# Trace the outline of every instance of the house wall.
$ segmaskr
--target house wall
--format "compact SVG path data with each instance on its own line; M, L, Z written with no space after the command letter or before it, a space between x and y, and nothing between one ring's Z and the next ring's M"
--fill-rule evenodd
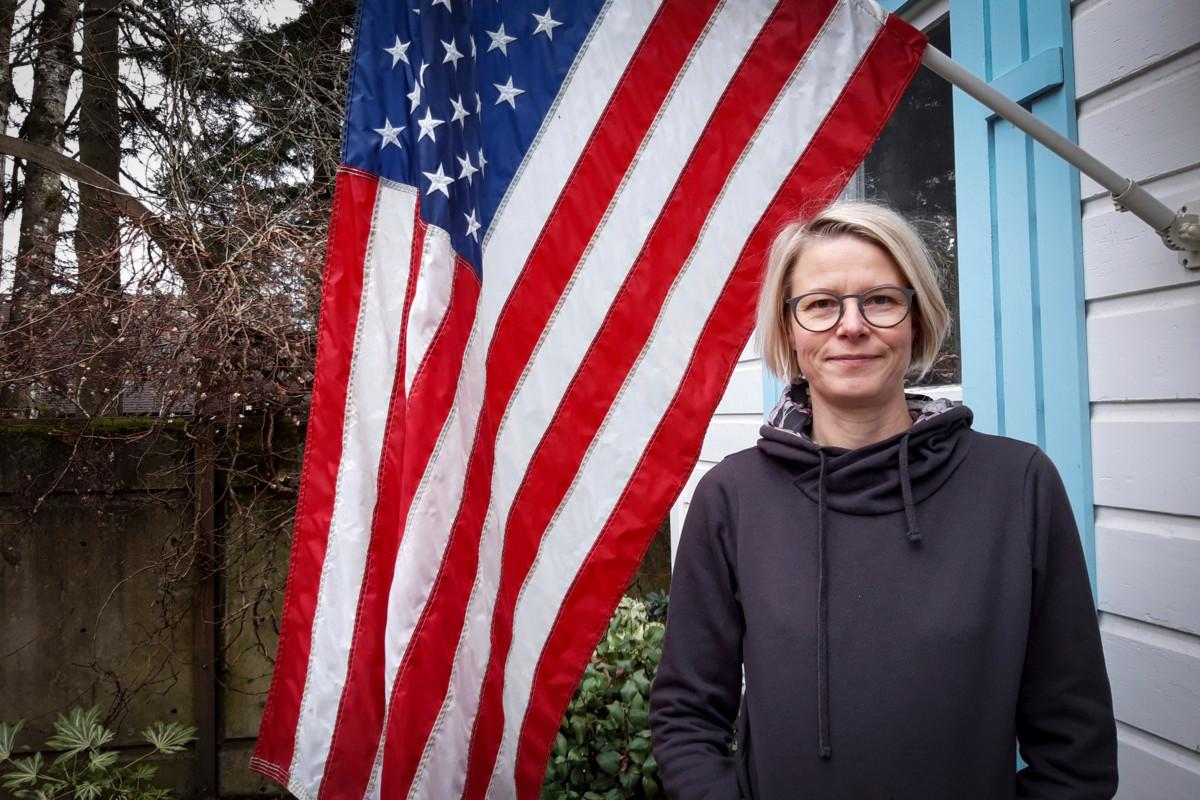
M1107 195L1092 180L1081 178L1081 189L1098 596L1102 632L1118 720L1122 798L1200 798L1200 272L1186 270L1144 222L1116 211ZM1129 175L1172 208L1200 200L1200 7L1194 0L1080 0L1072 8L1079 141L1082 146L1121 173Z

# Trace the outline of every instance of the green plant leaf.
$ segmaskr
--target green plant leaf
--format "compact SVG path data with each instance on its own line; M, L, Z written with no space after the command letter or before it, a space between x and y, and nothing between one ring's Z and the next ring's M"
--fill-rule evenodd
M41 770L44 765L44 761L41 753L35 753L32 757L11 760L11 770L3 776L2 782L5 788L10 790L34 786L42 776Z
M140 763L131 766L128 771L127 775L130 781L136 783L150 782L157 773L157 766L145 763Z
M595 760L598 766L607 773L614 776L620 772L621 756L618 752L610 749L606 749L597 755Z
M570 722L570 727L576 743L581 744L585 741L587 733L587 718L580 714L571 717Z
M101 747L113 738L113 733L99 723L100 710L97 706L86 710L78 707L71 710L67 716L59 714L54 724L55 735L46 740L46 747L63 751L63 755L80 753L85 750Z
M75 788L74 795L77 800L96 800L101 796L102 788L98 783L87 781L81 783Z
M643 790L647 798L651 798L656 797L660 794L661 790L658 784L653 778L648 775L643 775L642 782Z
M645 707L643 703L640 707L636 697L635 702L630 705L626 712L629 725L631 730L640 730L649 728L649 711Z
M115 765L119 758L119 753L113 749L108 751L93 751L90 753L88 769L99 772L103 772Z
M158 753L174 753L182 751L188 743L196 739L196 728L192 726L184 726L177 722L165 723L159 721L144 730L142 736Z
M10 726L8 723L0 723L0 763L6 761L10 758L14 748L16 737L25 724L25 720L19 720Z

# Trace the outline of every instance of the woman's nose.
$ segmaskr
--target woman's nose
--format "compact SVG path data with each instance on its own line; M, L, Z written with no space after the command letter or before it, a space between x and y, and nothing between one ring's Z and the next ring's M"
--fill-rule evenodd
M870 327L863 315L860 303L856 298L847 298L844 302L842 317L838 324L838 332L849 336L865 334Z

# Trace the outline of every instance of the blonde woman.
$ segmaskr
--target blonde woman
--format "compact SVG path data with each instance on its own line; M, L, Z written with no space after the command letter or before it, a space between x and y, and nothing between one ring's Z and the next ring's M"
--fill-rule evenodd
M733 455L711 470L697 486L683 530L675 566L664 652L651 698L654 751L667 792L672 798L1110 798L1116 791L1116 744L1110 692L1083 553L1065 492L1053 464L1037 446L972 431L970 409L904 393L905 378L924 375L937 353L950 321L929 256L915 231L896 212L872 204L840 204L782 231L773 245L759 303L759 336L767 366L791 384L752 448ZM1016 771L1015 743L1028 766ZM737 752L729 752L736 719Z

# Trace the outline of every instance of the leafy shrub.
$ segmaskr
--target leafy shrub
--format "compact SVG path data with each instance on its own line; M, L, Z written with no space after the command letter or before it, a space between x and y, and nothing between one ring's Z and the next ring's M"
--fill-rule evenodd
M667 592L659 590L655 590L649 592L642 598L647 610L647 615L649 620L666 624L669 596Z
M645 602L626 597L621 600L606 632L586 668L580 685L569 706L551 752L542 792L542 800L619 800L623 798L653 798L663 796L657 780L657 766L652 754L649 725L649 689L660 659L664 624L649 619Z
M0 784L21 800L51 800L70 797L76 800L114 800L119 797L134 800L157 800L172 796L168 790L155 787L152 782L158 768L143 761L150 755L180 752L195 736L195 728L173 723L156 723L143 731L143 737L153 750L124 764L118 764L120 751L102 749L115 735L99 723L99 708L86 709L74 708L67 717L60 714L54 724L55 734L46 741L46 748L61 751L48 765L40 752L24 758L12 758L14 742L25 721L12 724L0 723L0 765L7 765L7 770L0 778Z

